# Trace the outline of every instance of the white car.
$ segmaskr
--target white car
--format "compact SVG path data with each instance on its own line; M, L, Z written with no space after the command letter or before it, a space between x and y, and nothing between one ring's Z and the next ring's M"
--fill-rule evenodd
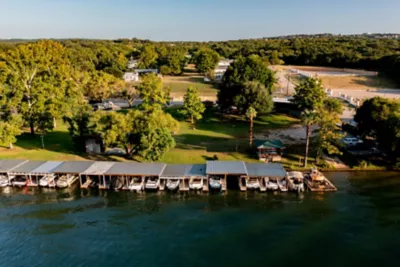
M357 138L353 137L347 137L343 139L343 143L350 146L354 146L358 144L362 144L363 142L363 141Z

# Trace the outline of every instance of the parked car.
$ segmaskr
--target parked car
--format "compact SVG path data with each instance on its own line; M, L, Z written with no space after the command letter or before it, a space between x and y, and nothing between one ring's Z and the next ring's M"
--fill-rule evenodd
M364 143L363 142L363 141L355 137L347 137L343 139L343 143L349 146L354 146L360 144Z

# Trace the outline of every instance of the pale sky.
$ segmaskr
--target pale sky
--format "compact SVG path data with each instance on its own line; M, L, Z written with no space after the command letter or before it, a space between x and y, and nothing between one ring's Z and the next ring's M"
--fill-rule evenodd
M97 38L102 39L131 38L135 37L145 39L158 40L196 40L203 41L254 38L294 34L329 33L340 33L344 34L374 32L396 33L400 32L400 0L238 0L86 0L0 0L0 38Z

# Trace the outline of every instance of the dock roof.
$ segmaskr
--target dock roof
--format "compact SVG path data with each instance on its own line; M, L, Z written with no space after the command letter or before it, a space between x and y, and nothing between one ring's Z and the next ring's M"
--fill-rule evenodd
M247 174L246 166L243 161L207 161L206 172L208 174L230 174L234 175L243 174Z
M202 177L206 176L206 164L167 164L161 175L163 177L185 177L202 176Z
M52 171L55 173L60 173L79 174L85 172L90 166L94 164L94 162L92 161L71 161L69 162L65 162L60 165L55 169Z
M0 163L0 172L8 172L22 164L28 160L1 160Z
M121 162L117 162L109 169L104 173L107 175L132 175L155 176L160 176L166 165L167 164L161 163L135 163Z
M30 173L37 168L47 162L45 161L26 161L26 162L13 169L11 172L14 173Z
M86 170L81 174L88 175L102 175L106 173L115 163L116 162L109 162L106 161L102 162L95 162Z
M53 173L53 170L57 168L57 167L63 163L64 162L58 161L48 161L31 171L31 173L35 174L38 173Z
M270 177L284 177L286 176L286 172L282 165L283 164L275 163L268 163L270 164L262 163L246 163L247 173L248 171L248 176L253 177L263 177L261 176Z

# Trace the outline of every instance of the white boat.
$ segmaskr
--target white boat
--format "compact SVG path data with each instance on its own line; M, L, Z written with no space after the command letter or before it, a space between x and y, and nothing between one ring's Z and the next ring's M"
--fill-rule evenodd
M209 185L211 189L216 190L221 190L222 186L221 181L221 179L217 177L210 177L209 181Z
M13 186L22 187L26 186L28 182L28 179L25 177L21 177L22 176L18 177L17 176L14 180L13 178L12 184Z
M56 185L59 188L65 188L70 186L79 178L76 176L66 176L66 175L61 177L57 180Z
M291 191L300 192L304 192L304 178L303 173L294 171L292 172L288 172L287 175L288 185L288 189Z
M4 175L0 176L0 187L5 187L9 186L9 180L7 176L2 176Z
M281 192L287 192L288 190L288 184L286 178L284 178L280 180L279 179L278 184L279 188Z
M178 189L180 182L180 180L178 179L168 179L166 183L166 185L167 189L173 191Z
M267 186L266 184L267 190L270 190L275 191L279 189L278 181L275 179L273 179L269 178L267 182Z
M54 178L54 177L49 176L45 176L39 180L39 185L42 187L48 187L50 184L51 180L55 179Z
M203 188L203 179L201 178L192 178L189 183L189 188L192 190L202 190Z
M141 178L133 178L129 184L128 189L132 191L142 191L144 188L143 183Z
M337 191L337 188L320 172L315 168L313 168L310 173L308 173L305 177L304 181L310 191L316 192L320 192Z
M160 182L158 178L156 177L152 177L148 178L145 184L145 189L156 190L159 188L159 184Z
M260 183L258 178L249 178L247 182L247 189L254 190L260 189Z
M118 179L116 179L112 181L112 185L111 185L114 190L121 190L123 188L124 184L123 180L116 178Z

